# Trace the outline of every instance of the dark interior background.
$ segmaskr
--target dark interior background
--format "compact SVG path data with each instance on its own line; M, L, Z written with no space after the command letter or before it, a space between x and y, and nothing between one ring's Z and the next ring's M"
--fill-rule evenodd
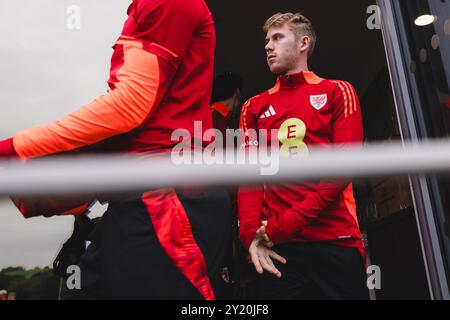
M270 72L265 62L264 41L265 35L262 31L262 26L267 18L278 12L300 12L309 18L314 24L318 37L316 50L310 61L310 69L322 77L327 78L347 80L354 85L360 97L364 95L371 83L377 76L381 69L387 65L382 40L381 30L369 30L365 24L369 16L366 12L369 6L375 4L375 0L343 0L339 1L319 0L261 0L257 1L235 0L206 0L215 18L217 37L216 62L216 73L227 71L232 71L241 75L244 80L244 97L249 98L273 86L275 78Z

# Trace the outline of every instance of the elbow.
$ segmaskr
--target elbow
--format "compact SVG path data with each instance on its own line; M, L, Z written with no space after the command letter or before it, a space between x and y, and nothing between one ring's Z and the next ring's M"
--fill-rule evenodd
M110 92L110 101L108 101L116 111L115 115L119 115L115 121L119 124L120 122L121 133L127 132L141 125L146 119L155 105L156 103L156 97L158 89L156 85L151 88L144 88L141 86L132 86L126 83L124 84L117 85L116 89Z

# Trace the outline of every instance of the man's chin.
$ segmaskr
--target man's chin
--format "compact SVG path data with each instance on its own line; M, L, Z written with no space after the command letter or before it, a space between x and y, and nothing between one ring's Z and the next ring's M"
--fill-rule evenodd
M269 65L269 68L272 73L276 75L282 75L286 73L286 71L284 69L277 66L271 65Z

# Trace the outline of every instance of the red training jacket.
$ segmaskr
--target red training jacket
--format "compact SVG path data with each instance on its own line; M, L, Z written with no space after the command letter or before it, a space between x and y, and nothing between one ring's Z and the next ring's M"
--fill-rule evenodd
M271 142L270 129L279 129L277 139L281 152L300 159L310 154L312 146L341 148L347 145L361 144L363 137L362 121L360 107L357 95L352 85L347 82L322 79L311 72L305 72L279 77L275 87L247 101L243 108L241 116L241 129L248 134L250 129L267 129L267 140ZM352 185L349 181L321 181L317 183L282 183L240 188L238 201L240 228L240 237L245 247L249 247L262 221L268 220L267 233L271 240L277 244L287 242L314 242L327 241L338 245L363 248L356 213L355 201L353 196ZM247 146L256 145L258 141L246 141ZM254 139L261 138L253 135Z

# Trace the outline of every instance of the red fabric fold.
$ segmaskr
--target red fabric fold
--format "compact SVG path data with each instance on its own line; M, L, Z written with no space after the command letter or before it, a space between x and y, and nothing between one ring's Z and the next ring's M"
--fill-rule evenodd
M203 254L195 240L190 223L189 219L179 199L174 190L169 189L148 192L143 194L142 199L147 208L150 217L157 236L166 253L184 275L197 289L206 300L214 300L215 298L210 281L207 274L207 266Z

